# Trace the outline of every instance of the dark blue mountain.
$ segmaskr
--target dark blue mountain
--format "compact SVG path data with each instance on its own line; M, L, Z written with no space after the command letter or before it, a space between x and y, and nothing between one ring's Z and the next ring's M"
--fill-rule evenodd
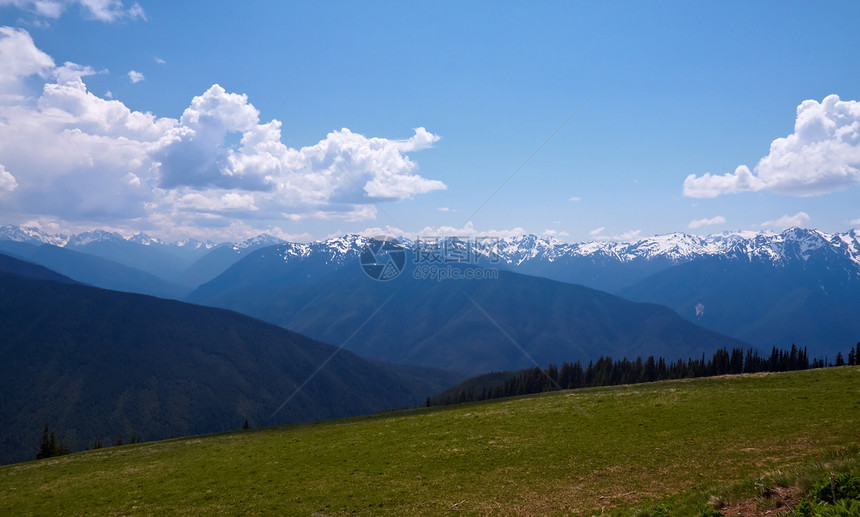
M554 362L597 359L600 355L685 357L712 352L718 347L749 346L736 339L698 327L664 306L633 302L585 287L500 270L497 279L436 281L414 278L411 267L389 283L368 279L357 263L347 264L317 281L257 283L253 292L236 289L220 296L216 303L330 343L346 344L346 348L364 357L471 373L516 369ZM262 250L234 265L235 271L250 271L262 258ZM260 278L272 278L271 274L262 266ZM468 266L452 266L465 271Z
M97 440L107 445L133 436L144 440L236 429L247 419L253 427L361 414L386 409L415 406L433 394L461 380L462 376L444 372L403 368L371 362L293 332L232 312L157 298L41 279L46 273L36 265L23 275L0 272L0 420L0 463L33 459L43 425L48 425L66 445L75 450L90 446ZM272 414L293 395L278 413Z

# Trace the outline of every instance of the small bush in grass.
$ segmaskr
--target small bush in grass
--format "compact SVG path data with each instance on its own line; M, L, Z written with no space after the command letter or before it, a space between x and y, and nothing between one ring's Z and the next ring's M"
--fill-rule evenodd
M860 474L846 472L836 475L827 475L822 478L814 485L809 493L794 509L794 514L798 517L853 517L860 516Z
M832 482L829 476L816 483L809 495L819 501L826 502L832 504L840 500L846 499L851 500L860 500L860 474L850 473L847 472L832 476Z

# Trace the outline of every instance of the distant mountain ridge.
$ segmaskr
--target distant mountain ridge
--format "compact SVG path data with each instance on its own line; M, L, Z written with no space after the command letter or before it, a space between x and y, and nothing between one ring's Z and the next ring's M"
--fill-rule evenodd
M9 243L23 243L35 246L47 245L96 256L156 277L172 286L167 289L133 289L133 291L160 296L178 297L177 293L186 294L199 285L215 277L246 254L259 248L277 244L284 241L265 233L238 243L217 243L207 240L186 239L167 242L141 232L127 238L116 232L101 230L89 231L74 235L49 234L36 228L8 225L0 227L0 247L9 247ZM106 288L127 290L123 284L114 285L94 284ZM42 264L50 268L56 268L58 264ZM89 278L75 278L89 284Z
M762 233L740 232L716 234L703 237L681 233L675 233L639 239L633 242L615 241L596 241L572 244L561 242L554 238L529 235L497 239L490 253L484 247L476 248L475 241L468 238L448 239L437 245L443 247L456 240L457 246L464 246L473 257L480 254L478 261L487 266L495 266L523 273L582 285L612 292L617 292L662 270L684 263L715 257L761 262L774 267L782 267L798 261L804 262L814 255L826 254L841 262L847 275L860 280L860 231L853 229L843 233L828 234L817 230L792 228L780 233ZM314 260L334 268L356 258L370 238L351 234L336 238L308 243L280 243L266 250L266 261L279 258L286 264ZM405 247L413 249L425 247L425 243L399 238Z
M541 263L553 263L585 258L592 260L628 264L639 262L656 262L678 264L705 257L726 256L737 259L764 260L779 265L795 260L806 260L815 251L826 248L852 262L860 277L860 229L851 229L842 233L827 233L813 229L791 228L780 233L764 232L728 232L701 237L680 232L625 241L599 240L576 243L565 243L553 237L539 237L532 234L498 239L496 249L500 263L519 268ZM7 225L0 227L0 239L34 243L38 242L63 247L80 247L99 242L116 242L125 241L148 246L156 245L189 249L211 249L222 246L238 250L252 247L283 246L284 257L307 257L312 254L321 253L330 256L329 263L337 263L356 254L369 238L355 234L306 243L288 242L264 233L241 242L219 243L190 239L166 242L141 232L128 238L117 233L98 230L70 236L59 234L48 234L36 228ZM407 247L421 246L416 240L395 236ZM460 236L460 241L471 248L473 240Z
M498 240L490 249L469 239L447 239L438 246L465 247L467 259L479 265L599 289L636 301L666 305L692 322L763 348L790 346L793 342L810 348L815 354L829 355L860 339L860 322L849 314L860 312L860 233L856 230L834 234L795 228L779 233L730 233L701 237L679 233L623 242L561 243L553 239L525 236ZM256 250L189 294L188 301L238 310L325 340L334 337L308 323L313 320L291 319L276 311L303 286L318 290L325 278L345 269L358 271L358 255L368 238L352 235L313 243L285 243ZM425 244L403 239L408 250L426 250Z
M624 263L661 259L679 263L707 256L728 255L771 260L775 263L808 257L811 252L826 247L839 251L860 268L860 230L856 229L829 234L815 229L804 229L794 227L780 233L740 231L699 236L678 232L631 240L599 240L574 243L563 242L554 237L540 237L532 234L498 239L498 254L503 263L516 266L538 261L555 262L566 258L585 257L612 259ZM167 242L141 232L125 239L120 233L98 230L71 235L45 233L37 228L7 225L0 227L0 240L50 244L61 247L70 246L81 246L104 241L126 241L144 245L158 245L175 247L212 249L218 246L229 246L235 249L281 245L293 256L305 256L318 252L328 253L334 258L346 256L350 251L359 250L369 238L356 234L347 234L340 237L306 243L289 242L264 233L241 242L216 242L189 239ZM400 236L394 236L407 246L418 245L415 240ZM458 236L460 240L468 246L472 240L465 236Z

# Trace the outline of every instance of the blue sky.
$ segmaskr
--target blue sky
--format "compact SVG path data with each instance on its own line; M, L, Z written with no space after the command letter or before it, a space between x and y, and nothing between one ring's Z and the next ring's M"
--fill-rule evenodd
M777 230L794 224L834 232L860 226L860 43L859 2L775 2L459 3L406 6L393 2L296 3L126 2L46 2L0 0L0 49L6 48L0 69L0 224L36 224L51 232L110 227L127 234L142 231L167 238L238 239L265 231L300 241L377 228L390 233L550 233L565 241L644 236L679 231L703 234L733 230ZM798 106L806 100L801 125L795 134ZM242 136L260 145L242 149Z

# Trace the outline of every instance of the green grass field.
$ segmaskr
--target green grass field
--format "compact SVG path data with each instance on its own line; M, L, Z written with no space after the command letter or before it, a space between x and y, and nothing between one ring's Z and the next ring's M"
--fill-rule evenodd
M838 454L857 456L860 444L860 366L820 370L717 378L569 391L470 405L405 411L354 419L229 433L102 449L34 462L0 467L0 514L47 515L212 514L363 515L590 515L593 511L628 516L639 507L665 502L692 505L727 487L740 485L773 470L798 468Z

